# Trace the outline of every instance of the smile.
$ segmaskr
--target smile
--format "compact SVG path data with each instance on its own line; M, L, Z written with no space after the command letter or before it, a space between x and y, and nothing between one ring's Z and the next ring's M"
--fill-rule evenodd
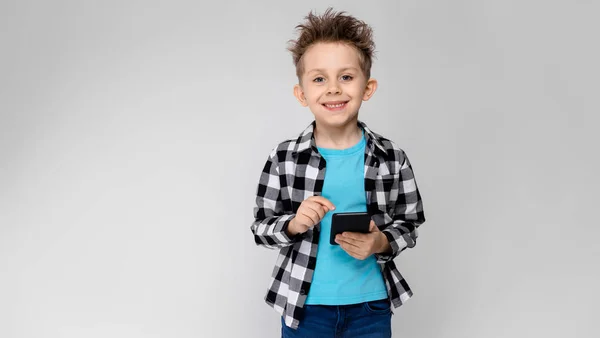
M331 102L322 104L322 105L329 110L340 110L344 108L347 104L349 102Z

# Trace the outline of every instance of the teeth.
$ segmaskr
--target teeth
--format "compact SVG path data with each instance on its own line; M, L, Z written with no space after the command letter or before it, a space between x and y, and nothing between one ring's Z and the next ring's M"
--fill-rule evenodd
M330 104L326 104L327 107L332 108L338 108L343 106L345 104L343 103L339 104L331 105Z

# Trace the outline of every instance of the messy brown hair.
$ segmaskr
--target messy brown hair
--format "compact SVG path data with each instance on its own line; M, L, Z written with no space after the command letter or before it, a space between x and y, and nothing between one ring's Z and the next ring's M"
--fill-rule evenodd
M355 48L358 52L361 69L368 80L370 77L371 66L375 51L372 28L364 22L343 12L335 12L332 8L328 8L321 16L316 15L311 11L305 18L305 22L296 26L296 28L299 32L299 36L297 40L290 40L288 49L292 54L297 77L300 80L304 70L302 58L309 47L319 42L332 42L343 43Z

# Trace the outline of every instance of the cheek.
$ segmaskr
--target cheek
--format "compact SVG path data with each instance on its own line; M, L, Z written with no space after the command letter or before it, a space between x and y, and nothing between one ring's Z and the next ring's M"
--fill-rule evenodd
M345 92L351 96L353 100L361 100L364 94L364 90L362 90L362 88L358 86L352 86L346 89L348 90Z
M320 96L321 95L319 91L315 90L307 90L309 91L305 91L305 96L309 103L312 104L318 104L317 102Z
M314 107L316 106L320 106L320 104L313 98L308 100L309 105Z

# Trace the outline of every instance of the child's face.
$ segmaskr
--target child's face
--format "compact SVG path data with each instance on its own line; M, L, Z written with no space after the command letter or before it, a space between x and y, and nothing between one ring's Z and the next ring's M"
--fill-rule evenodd
M330 127L342 127L357 119L358 112L363 100L368 100L374 93L377 87L377 82L373 79L366 79L360 67L358 52L353 47L340 43L317 43L309 48L304 54L303 59L304 72L301 77L301 84L295 86L294 93L301 104L310 108L318 124Z

